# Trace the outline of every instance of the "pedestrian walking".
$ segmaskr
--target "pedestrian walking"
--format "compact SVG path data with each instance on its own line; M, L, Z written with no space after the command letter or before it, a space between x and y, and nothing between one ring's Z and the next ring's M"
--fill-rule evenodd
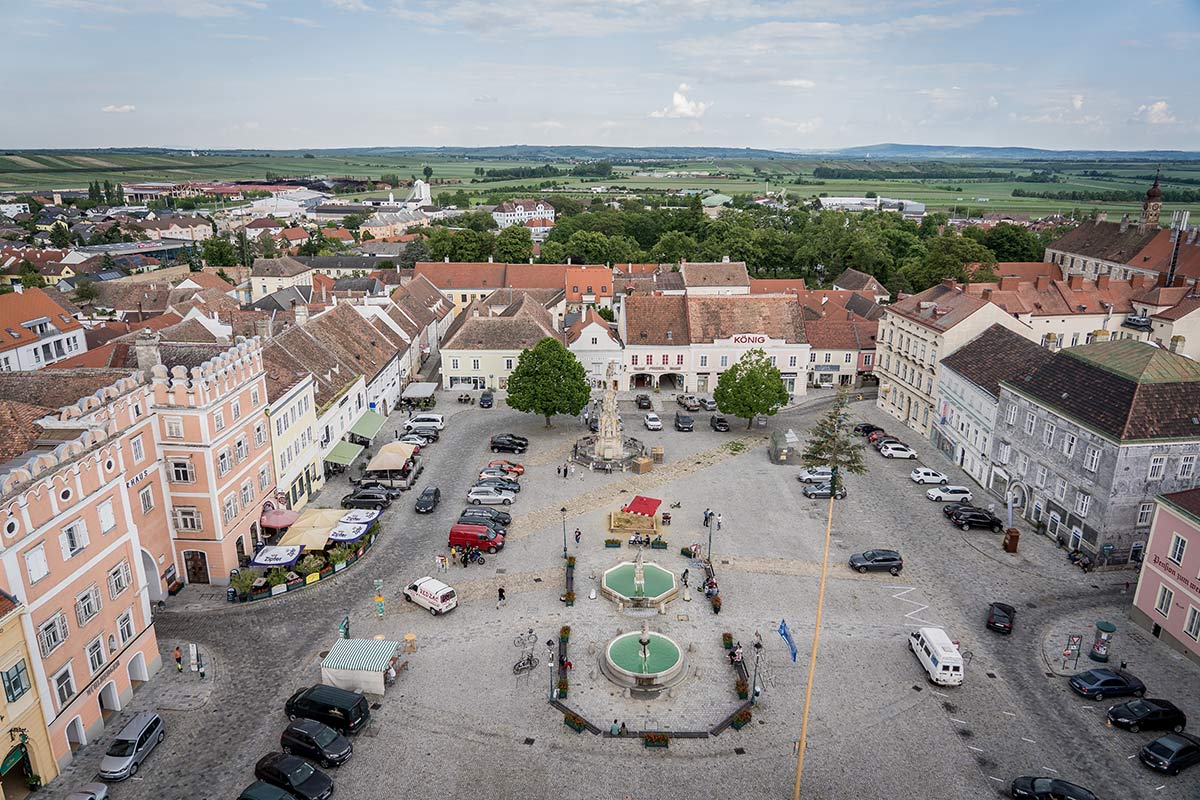
M568 465L564 463L562 470L562 477L565 479L569 478L569 472Z
M720 531L722 526L722 515L717 513L716 518L716 527L717 531Z
M562 475L562 470L561 466L556 466L556 473L560 478Z
M682 583L686 587L688 587L689 570L685 568L681 576Z
M706 508L703 514L703 524L706 528L709 524L712 513L710 509Z
M182 652L180 647L176 646L174 649L173 654L178 673L182 673L183 669Z
M575 543L578 545L581 541L581 536L582 536L580 528L576 528L574 534Z
M506 603L506 595L505 590L502 586L498 588L498 592L497 609Z
M450 551L450 560L452 563L457 561L458 556L457 552L457 548L455 546L451 546Z

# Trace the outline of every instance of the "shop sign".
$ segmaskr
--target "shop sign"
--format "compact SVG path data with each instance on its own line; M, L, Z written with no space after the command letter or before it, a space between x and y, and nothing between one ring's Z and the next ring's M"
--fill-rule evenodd
M840 365L836 364L817 364L813 366L814 371L819 372L840 372Z
M127 488L131 487L139 483L152 473L155 467L148 467L127 480L126 483Z
M767 337L764 335L739 335L732 337L732 342L736 344L763 344L767 341Z

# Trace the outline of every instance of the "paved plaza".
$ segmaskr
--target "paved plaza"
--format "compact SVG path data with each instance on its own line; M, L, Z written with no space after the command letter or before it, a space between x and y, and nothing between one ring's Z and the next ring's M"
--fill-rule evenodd
M646 475L555 474L584 428L577 420L556 418L554 428L499 405L491 411L439 402L448 420L440 441L428 449L422 484L441 487L443 503L434 515L415 515L409 493L383 515L384 534L364 560L336 578L272 600L230 606L219 590L190 586L156 618L165 666L120 714L153 707L163 713L169 735L135 779L112 788L116 799L233 798L252 778L254 761L278 745L285 699L296 689L319 681L320 653L328 649L345 614L355 637L416 635L417 651L374 713L348 764L332 772L338 797L372 799L417 797L578 798L790 798L828 503L802 497L794 466L770 465L765 448L772 430L807 431L833 397L825 391L772 419L767 427L714 433L701 411L694 434L670 431L671 405L659 408L668 430L647 433L628 399L621 402L626 432L665 449L665 462ZM1119 625L1113 652L1152 688L1200 720L1200 672L1127 621L1129 572L1081 573L1051 541L1025 530L1019 554L1004 554L997 534L954 529L907 475L914 462L884 460L867 449L868 474L848 477L849 498L837 503L822 637L809 731L805 798L973 798L997 796L1017 774L1048 774L1090 786L1103 798L1194 798L1200 795L1200 768L1177 778L1160 777L1127 757L1150 737L1105 729L1102 708L1072 695L1052 661L1063 635L1105 617ZM701 519L705 507L723 515L712 545L724 604L718 616L695 591L671 603L664 614L618 609L598 592L598 576L636 551L604 548L607 515L638 493L660 498L675 520L662 531L670 546L645 555L676 574L698 566L678 553L681 546L708 541ZM488 436L505 430L531 438L522 485L507 546L483 566L455 567L439 577L458 589L460 607L441 618L404 603L398 592L407 581L432 573L473 476L490 458ZM552 682L544 644L565 624L572 626L569 706L605 729L615 718L634 730L706 731L740 705L720 635L729 630L750 655L755 632L763 636L765 689L748 727L704 739L672 739L669 749L645 750L639 740L576 734L547 702ZM667 695L648 701L631 699L599 673L600 653L614 635L640 629L643 619L686 650L688 677ZM970 657L963 687L932 688L905 645L908 632L923 623L942 626ZM898 548L906 561L901 575L851 573L845 564L850 554L872 547ZM84 749L48 793L58 798L93 775L109 735ZM175 674L169 649L193 641L213 666L202 683L194 673ZM988 602L1007 601L1019 609L1014 635L1002 638L982 626ZM538 636L540 668L514 677L515 635L531 627ZM563 506L568 550L577 560L575 606L564 606ZM930 466L969 481L915 435L902 435ZM865 401L853 405L854 419L893 425ZM386 614L376 618L371 585L377 577L385 581ZM337 478L316 504L335 507L348 485ZM796 664L776 629L786 619L800 648ZM496 591L503 585L509 600L497 610ZM404 421L394 414L384 436Z

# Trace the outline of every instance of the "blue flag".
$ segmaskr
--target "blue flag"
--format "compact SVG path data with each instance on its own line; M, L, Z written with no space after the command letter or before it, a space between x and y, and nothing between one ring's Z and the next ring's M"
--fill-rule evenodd
M785 620L782 620L778 629L779 634L788 645L791 655L792 661L796 663L797 657L797 648Z

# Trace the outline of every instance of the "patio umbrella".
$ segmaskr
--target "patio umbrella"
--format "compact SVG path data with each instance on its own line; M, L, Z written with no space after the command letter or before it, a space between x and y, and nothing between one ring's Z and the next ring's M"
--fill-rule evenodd
M250 566L261 567L285 567L293 565L299 558L302 550L300 546L268 546L260 549L255 555Z
M260 517L260 525L264 528L280 529L288 527L295 523L299 516L299 512L284 508L273 508L275 509L265 510Z
M346 512L340 519L341 522L355 524L368 524L374 521L380 516L381 512L377 510L369 509L356 509Z
M328 537L330 541L345 542L355 541L363 537L369 528L369 524L357 524L341 522L331 530Z

